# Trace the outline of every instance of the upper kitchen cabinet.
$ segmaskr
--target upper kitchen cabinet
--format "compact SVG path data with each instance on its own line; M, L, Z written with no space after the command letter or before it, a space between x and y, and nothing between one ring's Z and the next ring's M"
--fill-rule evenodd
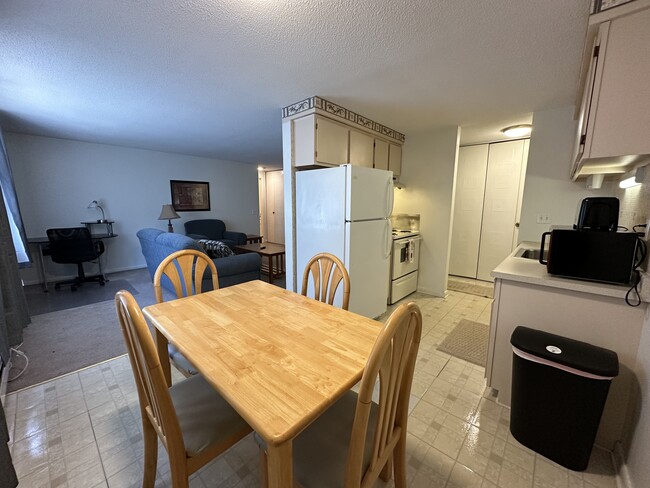
M348 149L349 145L348 128L344 125L316 115L312 115L294 120L295 148L295 166L308 166L319 165L334 166L348 163Z
M375 139L374 144L374 167L378 169L389 170L389 143L381 139Z
M371 168L373 167L374 145L374 141L372 136L360 131L353 129L349 129L349 164Z
M402 147L398 145L390 143L389 146L389 156L388 169L393 172L394 177L399 177L401 173L402 159Z
M650 159L650 82L650 10L647 6L649 2L638 2L646 7L640 10L632 9L637 2L632 2L627 10L621 10L624 14L593 26L593 18L590 23L595 31L591 60L583 75L584 87L580 109L576 155L571 174L573 180L585 175L603 173L608 174L623 173Z
M401 147L404 143L406 136L396 131L319 97L313 97L283 108L283 126L288 129L291 136L292 165L298 169L305 169L323 166L329 167L348 163L353 165L379 168L393 171L396 177L401 173Z

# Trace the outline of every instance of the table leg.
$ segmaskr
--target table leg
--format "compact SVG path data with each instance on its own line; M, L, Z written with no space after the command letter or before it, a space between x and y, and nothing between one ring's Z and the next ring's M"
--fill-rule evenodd
M268 258L268 263L269 269L268 267L269 279L269 283L271 283L272 285L273 279L273 256L269 255Z
M282 444L273 446L267 444L268 468L268 488L284 488L293 486L292 459L292 440L289 440Z
M43 245L39 243L40 244L36 244L38 248L38 260L39 272L42 283L43 291L48 292L47 278L45 274L44 260L43 249Z
M159 359L165 380L166 380L168 387L172 385L171 378L171 366L169 357L168 352L168 341L164 335L156 328L156 343L158 354Z

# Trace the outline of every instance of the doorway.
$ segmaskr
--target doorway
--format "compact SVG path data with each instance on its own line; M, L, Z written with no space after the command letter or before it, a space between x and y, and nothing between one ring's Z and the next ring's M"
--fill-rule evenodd
M518 242L518 230L529 143L529 139L511 141L460 147L459 150L449 268L449 274L486 281L493 281L490 272L510 254Z
M271 242L281 244L285 244L284 223L284 195L283 170L268 171L260 172L259 184L260 208L260 232L266 242Z

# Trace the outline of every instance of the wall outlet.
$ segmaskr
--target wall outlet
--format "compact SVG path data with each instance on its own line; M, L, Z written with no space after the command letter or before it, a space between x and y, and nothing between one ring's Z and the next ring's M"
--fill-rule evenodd
M550 214L538 214L536 220L537 224L550 224L551 222L551 218Z

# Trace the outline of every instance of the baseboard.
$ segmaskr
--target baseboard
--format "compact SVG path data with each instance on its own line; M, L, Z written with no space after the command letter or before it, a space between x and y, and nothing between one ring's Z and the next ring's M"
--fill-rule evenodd
M625 456L621 442L616 442L611 455L612 457L613 464L616 470L616 478L617 488L634 488L627 465L625 461Z
M446 293L442 292L441 294L439 290L434 290L418 286L417 291L418 292L425 294L443 298L446 296Z

